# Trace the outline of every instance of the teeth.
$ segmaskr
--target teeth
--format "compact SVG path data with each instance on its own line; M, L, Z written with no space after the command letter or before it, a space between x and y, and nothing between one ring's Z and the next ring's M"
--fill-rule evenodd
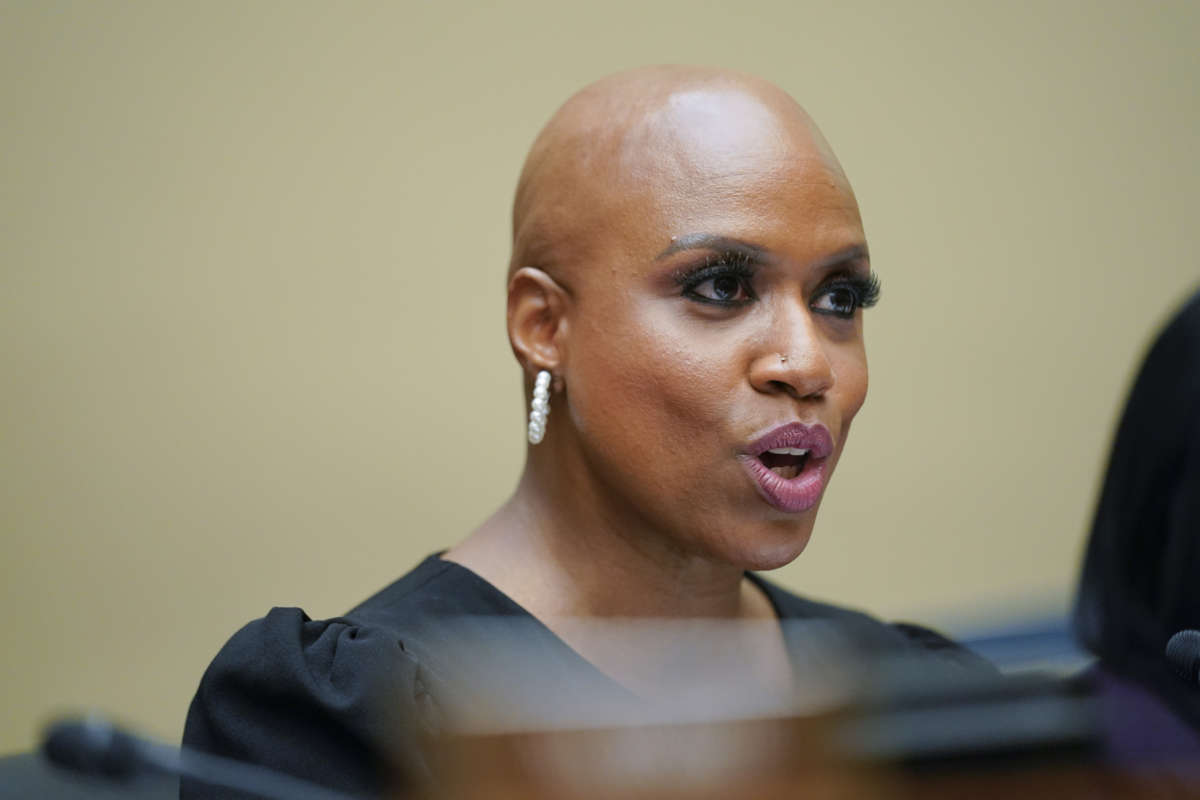
M767 452L778 455L801 456L807 455L809 451L808 449L789 448L785 447L781 448L776 448L768 450Z

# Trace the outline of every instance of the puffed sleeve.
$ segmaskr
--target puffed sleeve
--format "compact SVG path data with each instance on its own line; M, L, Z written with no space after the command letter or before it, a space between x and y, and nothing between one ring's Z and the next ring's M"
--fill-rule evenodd
M398 779L422 777L410 773L422 769L412 744L421 727L432 723L429 698L422 688L419 665L406 650L395 632L378 626L358 626L345 619L313 621L299 608L277 608L236 632L209 666L189 709L182 743L187 747L267 767L347 793L376 796L395 786ZM205 784L184 780L179 795L185 800L246 797Z

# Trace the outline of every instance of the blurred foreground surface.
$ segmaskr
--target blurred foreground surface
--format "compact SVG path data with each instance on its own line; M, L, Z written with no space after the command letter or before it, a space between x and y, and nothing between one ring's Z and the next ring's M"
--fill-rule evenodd
M1002 797L1051 798L1200 797L1200 750L1192 737L1175 750L1144 750L1132 758L1113 749L1125 728L1136 730L1149 720L1132 704L1114 706L1094 672L1064 677L1051 671L1024 670L1005 675L982 663L930 658L927 652L868 653L846 627L805 620L786 627L785 634L805 647L792 650L796 679L785 689L749 680L738 668L739 659L720 655L733 632L729 623L627 621L617 626L586 622L586 635L602 638L613 649L656 664L667 653L677 667L649 699L628 692L615 694L591 672L549 672L530 640L535 628L521 621L465 618L453 621L457 648L443 654L461 665L458 699L442 706L438 729L415 730L395 747L394 798L653 798L796 797L829 798ZM25 756L24 762L0 761L0 796L95 797L165 798L175 796L177 783L143 779L125 786L95 783L49 771L41 760ZM1039 631L1029 652L1044 654L1046 631ZM752 638L771 630L752 628L737 635Z

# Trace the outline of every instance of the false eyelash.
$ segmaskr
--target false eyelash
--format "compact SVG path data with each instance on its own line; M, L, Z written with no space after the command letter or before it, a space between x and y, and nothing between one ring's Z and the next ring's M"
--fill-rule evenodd
M872 307L878 303L881 293L881 283L876 273L872 272L866 277L851 275L844 275L837 278L825 287L826 290L833 288L843 288L848 289L855 293L858 307L866 309Z
M749 293L749 282L755 273L752 257L748 254L736 251L730 251L711 256L698 266L690 269L683 269L672 275L675 283L686 290L693 289L706 281L719 277L730 276L740 279Z

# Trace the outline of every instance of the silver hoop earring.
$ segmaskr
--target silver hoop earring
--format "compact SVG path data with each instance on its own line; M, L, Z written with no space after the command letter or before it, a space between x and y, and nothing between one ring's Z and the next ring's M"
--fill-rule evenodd
M550 371L542 370L537 373L534 387L528 426L528 441L534 445L538 444L544 439L546 422L549 412L549 404L550 386L552 377Z

